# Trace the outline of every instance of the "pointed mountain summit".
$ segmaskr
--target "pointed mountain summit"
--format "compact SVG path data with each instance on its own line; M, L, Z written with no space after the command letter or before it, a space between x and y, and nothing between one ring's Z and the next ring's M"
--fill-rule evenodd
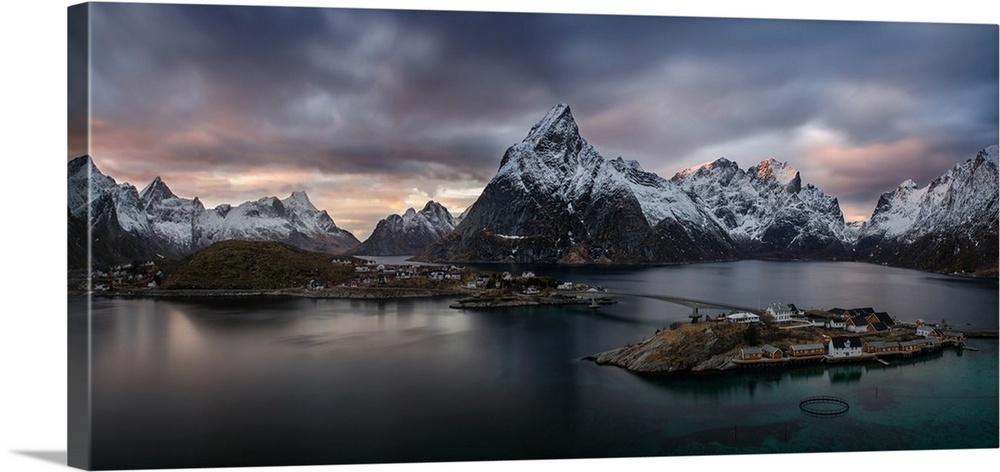
M621 160L607 161L583 138L568 106L560 103L547 112L529 131L526 137L505 151L498 171L452 233L430 247L422 259L445 261L496 261L562 263L638 263L729 258L728 245L721 228L698 210L684 192L667 180L643 171L637 162Z
M177 197L163 181L160 176L156 176L139 194L141 200L145 202L160 201Z
M389 256L416 255L421 253L429 246L454 230L458 223L458 219L454 218L444 206L432 200L427 202L419 212L409 207L401 216L393 214L384 219L379 221L370 237L352 251L351 254L374 256Z

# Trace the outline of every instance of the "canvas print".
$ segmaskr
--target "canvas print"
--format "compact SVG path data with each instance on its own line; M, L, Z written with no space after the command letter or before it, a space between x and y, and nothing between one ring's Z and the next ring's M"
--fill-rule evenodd
M88 470L785 454L998 448L998 25L961 24L96 2L69 7L67 202L70 465Z

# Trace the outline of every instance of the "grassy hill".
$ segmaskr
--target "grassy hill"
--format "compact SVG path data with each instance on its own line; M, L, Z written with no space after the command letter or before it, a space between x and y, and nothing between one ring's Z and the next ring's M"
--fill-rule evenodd
M331 261L351 259L347 256L332 256L328 254L307 251L277 242L223 241L214 244L183 260L166 271L161 288L166 289L275 289L302 287L313 281L327 285L343 283L352 277L353 269L351 265L338 264Z

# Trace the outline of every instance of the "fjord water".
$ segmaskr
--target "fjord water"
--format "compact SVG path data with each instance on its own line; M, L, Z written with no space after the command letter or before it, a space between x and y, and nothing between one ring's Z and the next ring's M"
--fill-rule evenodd
M995 339L969 341L978 351L945 351L911 361L736 373L649 377L585 361L582 357L641 340L674 321L687 321L690 308L641 297L618 297L619 304L601 307L535 308L483 311L449 309L449 298L390 301L313 300L251 297L220 299L91 299L93 456L95 468L135 468L599 457L974 448L998 447L998 345ZM870 306L906 322L920 318L965 329L998 329L998 284L856 263L746 261L661 267L595 268L532 267L537 274L602 285L621 292L669 295L749 306L785 300L806 308ZM833 394L851 403L846 416L814 419L798 409L801 398ZM85 298L71 298L71 317L87 316ZM526 267L494 267L518 272Z

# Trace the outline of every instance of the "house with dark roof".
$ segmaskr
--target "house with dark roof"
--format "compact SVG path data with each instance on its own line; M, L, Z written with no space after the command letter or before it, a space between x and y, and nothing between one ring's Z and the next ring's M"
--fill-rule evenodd
M788 354L793 357L799 357L821 355L825 354L825 346L821 343L813 343L811 344L804 344L792 345L789 347Z
M744 348L741 348L739 352L740 358L742 360L759 360L762 356L762 352L761 348L755 347L748 347Z
M877 323L881 323L890 328L896 324L894 320L891 318L887 312L877 312L867 316L867 320L872 324Z
M869 329L869 324L866 317L862 315L856 315L847 319L845 325L845 330L856 333L875 331Z
M900 349L900 342L873 341L864 343L863 351L867 353L877 353L898 352Z
M806 318L812 326L821 327L826 326L830 319L822 316L814 315L808 315Z
M772 359L780 359L784 356L782 350L770 344L766 344L760 348L764 357Z
M881 322L875 322L869 324L869 331L880 332L885 332L890 330L889 326L888 326Z
M828 350L827 355L831 357L850 357L862 355L863 345L859 337L853 336L847 337L836 337L832 338L828 346Z
M918 339L920 340L915 340L903 342L900 343L900 350L904 352L908 352L922 349L926 347L932 347L933 345L931 341L926 339Z

